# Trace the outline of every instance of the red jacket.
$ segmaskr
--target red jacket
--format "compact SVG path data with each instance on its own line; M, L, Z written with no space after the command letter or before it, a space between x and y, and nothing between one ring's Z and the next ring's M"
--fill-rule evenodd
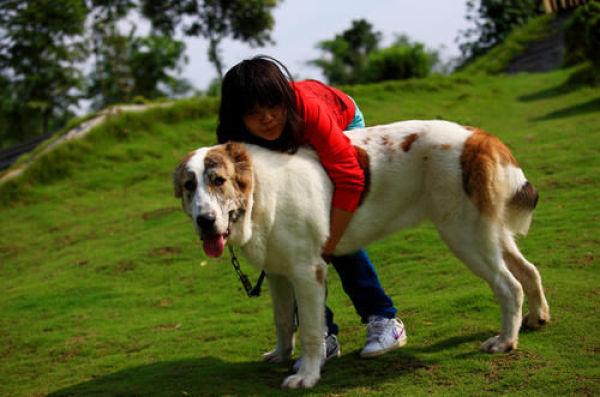
M364 174L359 165L355 150L350 141L343 131L354 118L355 106L353 102L347 95L340 91L314 80L308 80L293 83L297 101L297 110L306 124L304 143L314 147L324 168L335 185L332 206L350 212L354 212L358 206L365 184Z

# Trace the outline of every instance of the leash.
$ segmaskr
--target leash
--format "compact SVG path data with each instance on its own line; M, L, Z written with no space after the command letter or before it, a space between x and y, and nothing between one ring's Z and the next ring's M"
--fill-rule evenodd
M266 272L262 271L259 277L255 286L253 287L247 275L242 272L239 261L233 250L232 246L228 246L230 252L231 258L231 262L239 278L248 297L256 297L260 296L261 291L261 287L265 277L265 273Z

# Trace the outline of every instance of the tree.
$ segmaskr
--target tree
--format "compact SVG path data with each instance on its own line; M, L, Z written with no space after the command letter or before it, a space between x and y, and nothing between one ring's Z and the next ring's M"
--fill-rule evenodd
M95 0L91 3L93 19L92 27L95 59L95 65L88 82L88 94L92 100L92 107L98 109L117 102L128 102L139 96L150 99L159 97L183 94L191 89L191 85L184 79L178 79L170 74L170 70L180 71L180 64L188 60L184 56L185 44L166 36L150 35L146 37L137 37L135 26L126 34L121 34L117 23L126 17L136 4L129 0Z
M600 2L596 1L592 1L578 8L566 24L565 29L566 54L565 58L566 64L571 65L586 61L591 61L597 69L600 69Z
M146 37L138 38L131 42L131 47L129 63L134 81L134 95L149 98L153 98L165 96L175 96L184 94L191 90L191 85L184 79L179 79L170 74L170 70L181 72L180 64L187 61L187 57L184 56L185 46L183 42L175 40L167 36L150 35Z
M141 0L142 6L142 14L150 20L154 29L166 35L173 35L180 24L184 34L190 36L200 36L206 38L209 43L208 56L209 60L215 67L220 80L223 75L223 66L219 46L223 39L228 37L245 42L253 46L261 46L272 41L270 33L274 25L274 20L271 14L272 9L277 5L277 0Z
M484 54L496 44L502 42L511 31L516 27L524 24L532 17L538 15L542 12L541 6L539 0L467 0L467 12L466 19L476 26L465 31L461 31L457 41L465 40L459 46L463 59L467 61L473 58Z
M424 44L416 42L413 43L407 36L399 36L394 44L389 47L380 50L374 51L368 56L368 61L361 82L375 82L389 80L400 80L414 78L420 78L428 76L431 72L433 66L439 59L438 52L427 50Z
M353 20L351 27L340 34L338 34L331 40L325 40L318 43L317 47L328 55L309 62L321 68L329 83L334 84L346 84L355 83L359 81L364 70L370 53L377 50L381 37L381 33L373 30L373 26L364 19Z
M23 138L48 131L53 120L64 118L70 112L69 108L77 104L79 97L77 91L82 85L82 75L75 66L85 58L86 51L82 38L87 9L83 0L6 0L0 2L0 69L10 94L3 94L3 109L10 120L11 127L10 136Z
M318 48L329 54L324 57L309 62L314 65L320 67L330 84L351 84L424 77L430 74L432 67L439 59L437 52L427 50L422 43L413 43L408 37L403 35L397 36L395 41L390 47L379 49L379 43L381 39L381 33L374 31L372 25L364 19L352 21L351 27L340 34L336 35L333 40L325 40L318 43Z
M94 109L100 109L108 104L130 100L133 87L133 80L128 64L128 58L129 42L134 38L135 28L131 29L128 36L122 35L119 31L117 24L136 6L132 0L90 0L89 4L91 17L91 36L94 58L94 66L89 78L87 93L90 98Z

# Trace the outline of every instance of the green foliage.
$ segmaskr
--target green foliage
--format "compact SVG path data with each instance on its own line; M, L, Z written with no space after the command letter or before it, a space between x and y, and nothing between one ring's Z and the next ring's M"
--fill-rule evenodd
M369 55L363 78L363 82L377 82L387 80L401 80L413 78L420 78L428 76L430 73L434 62L434 58L431 53L427 51L424 45L420 43L408 44L396 44L384 49L379 50L374 52Z
M336 34L335 39L321 41L316 46L321 50L327 54L323 57L309 62L322 70L329 83L334 84L349 84L361 82L368 61L368 57L373 51L377 50L381 37L381 33L373 30L373 26L367 21L363 19L353 20L351 27L340 34Z
M578 8L565 26L565 38L567 50L565 57L565 64L570 65L582 62L589 61L593 63L597 69L600 69L600 2L596 1L590 1L590 2Z
M456 71L466 74L500 74L505 72L511 60L525 51L530 43L544 39L549 34L551 23L555 17L554 15L545 15L530 19L525 25L517 27L500 43L495 46L484 55L474 58L460 66Z
M93 34L95 65L88 82L88 94L92 100L92 108L101 109L110 104L128 102L138 95L150 99L179 96L190 91L192 86L185 80L174 77L181 72L181 64L188 61L184 55L185 44L168 36L151 35L144 37L135 36L135 26L127 35L121 34L118 24L137 4L129 0L109 1L94 1L93 16Z
M274 20L271 14L272 10L277 4L277 0L242 0L238 1L222 0L141 0L141 7L143 15L150 19L154 28L168 35L173 34L180 25L184 34L191 36L201 36L209 41L208 58L215 68L220 79L223 75L223 66L219 47L222 40L228 37L245 42L253 46L260 46L272 41L270 33L274 25Z
M488 286L465 269L444 246L432 225L423 225L367 247L387 292L392 296L408 331L409 345L373 361L358 358L366 334L333 269L328 273L328 301L340 326L341 358L328 363L315 390L297 393L279 390L280 381L288 374L288 366L261 363L261 353L271 349L275 341L268 285L262 298L246 299L226 258L206 259L191 225L172 193L171 172L187 151L213 143L218 101L193 99L142 114L121 116L70 149L57 149L56 157L71 158L67 178L51 177L45 184L27 174L10 184L14 201L0 208L0 367L2 396L114 396L118 395L179 396L229 395L250 396L327 396L600 395L598 368L600 285L599 257L600 143L598 124L600 93L591 87L565 85L572 70L561 70L550 73L508 76L462 75L344 87L360 104L369 126L404 119L444 118L483 128L506 142L541 195L529 235L519 241L523 252L541 271L553 318L542 331L521 333L518 351L495 356L478 351L479 343L498 331L500 310ZM254 281L258 273L243 262L244 269ZM3 184L0 198L10 193Z
M467 12L466 19L476 25L466 30L461 32L459 47L462 53L463 62L468 62L473 59L486 53L497 44L502 42L514 28L523 25L531 18L542 13L541 2L534 0L467 0Z
M129 102L138 96L149 99L180 96L191 91L192 87L187 80L175 77L181 70L181 63L186 60L184 56L185 44L169 37L152 35L144 37L126 36L117 34L103 38L103 48L96 53L97 61L96 67L90 78L88 93L93 99L93 109L101 109L111 104Z
M0 107L0 118L7 121L0 136L11 139L22 139L47 132L57 120L62 120L71 115L69 108L78 102L77 90L82 88L82 76L76 65L85 58L86 49L80 36L83 32L85 19L88 11L83 0L8 0L0 2L0 78L3 89Z
M321 41L317 47L327 54L318 59L309 62L320 68L330 84L348 84L365 83L397 79L406 79L426 76L430 74L432 67L439 59L436 52L427 50L423 44L411 42L407 36L399 36L393 45L384 49L379 49L380 32L373 31L373 26L364 19L352 21L352 26L341 34L337 34L334 39Z

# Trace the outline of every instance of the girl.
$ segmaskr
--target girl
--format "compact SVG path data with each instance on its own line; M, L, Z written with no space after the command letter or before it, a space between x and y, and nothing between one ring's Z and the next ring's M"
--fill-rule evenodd
M375 270L365 251L361 250L353 254L336 257L332 255L359 203L364 186L364 175L359 165L355 150L343 130L365 127L361 112L351 97L336 89L314 80L294 82L287 68L275 59L264 56L258 56L239 63L227 72L222 83L217 136L220 144L231 140L255 144L274 150L292 154L302 145L309 145L316 151L324 168L334 184L329 238L322 250L323 257L332 263L340 277L344 290L350 298L363 323L367 323L367 341L361 353L361 357L374 357L404 345L406 340L403 323L395 319L396 309L380 284ZM326 306L327 334L325 338L326 352L322 365L329 359L341 355L337 339L338 327L333 321L333 312ZM301 358L293 365L296 369L300 367Z

